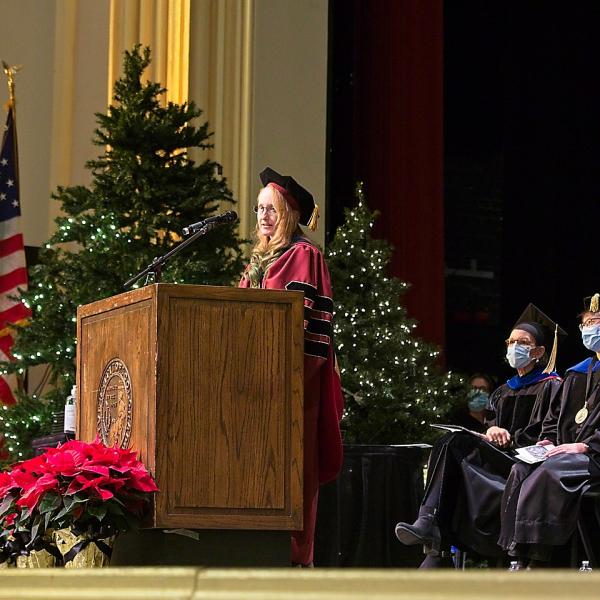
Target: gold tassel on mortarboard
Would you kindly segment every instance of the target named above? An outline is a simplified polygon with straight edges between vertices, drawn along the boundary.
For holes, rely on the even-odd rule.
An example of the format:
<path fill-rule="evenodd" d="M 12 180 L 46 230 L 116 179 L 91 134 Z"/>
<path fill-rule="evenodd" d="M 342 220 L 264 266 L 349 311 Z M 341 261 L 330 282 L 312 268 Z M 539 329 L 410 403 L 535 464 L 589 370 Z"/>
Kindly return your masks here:
<path fill-rule="evenodd" d="M 555 328 L 553 346 L 549 358 L 548 363 L 542 373 L 550 373 L 554 371 L 556 364 L 557 353 L 558 337 L 558 325 L 556 325 Z"/>
<path fill-rule="evenodd" d="M 589 310 L 594 313 L 600 312 L 600 294 L 596 292 L 592 297 L 590 301 L 590 305 Z"/>
<path fill-rule="evenodd" d="M 311 216 L 307 224 L 307 227 L 312 231 L 316 231 L 319 215 L 319 209 L 317 204 L 315 203 Z"/>

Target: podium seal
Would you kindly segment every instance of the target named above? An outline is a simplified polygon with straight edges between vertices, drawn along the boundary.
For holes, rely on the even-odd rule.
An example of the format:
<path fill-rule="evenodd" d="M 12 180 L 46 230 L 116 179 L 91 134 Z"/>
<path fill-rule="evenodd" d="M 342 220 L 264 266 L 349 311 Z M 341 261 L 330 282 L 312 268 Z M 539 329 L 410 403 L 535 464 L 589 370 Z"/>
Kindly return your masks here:
<path fill-rule="evenodd" d="M 101 440 L 106 446 L 113 447 L 127 448 L 130 440 L 132 425 L 132 389 L 130 376 L 126 365 L 119 358 L 114 358 L 107 363 L 101 376 L 97 399 L 97 430 Z"/>

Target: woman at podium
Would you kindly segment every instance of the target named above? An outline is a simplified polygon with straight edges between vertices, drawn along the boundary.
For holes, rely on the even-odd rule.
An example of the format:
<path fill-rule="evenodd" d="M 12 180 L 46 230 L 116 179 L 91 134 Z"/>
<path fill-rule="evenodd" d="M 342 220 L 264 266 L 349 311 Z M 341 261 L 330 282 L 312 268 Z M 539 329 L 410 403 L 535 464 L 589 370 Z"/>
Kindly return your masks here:
<path fill-rule="evenodd" d="M 304 332 L 304 490 L 303 494 L 304 530 L 292 532 L 291 561 L 296 566 L 313 566 L 314 535 L 319 485 L 336 478 L 342 463 L 342 445 L 339 425 L 343 404 L 339 374 L 336 370 L 332 331 L 333 307 L 330 277 L 323 255 L 314 243 L 305 237 L 299 225 L 304 225 L 315 231 L 318 218 L 318 208 L 311 194 L 291 177 L 281 175 L 268 167 L 259 174 L 263 187 L 260 191 L 255 209 L 257 215 L 256 240 L 251 256 L 240 283 L 240 287 L 269 289 L 298 290 L 304 292 Z"/>

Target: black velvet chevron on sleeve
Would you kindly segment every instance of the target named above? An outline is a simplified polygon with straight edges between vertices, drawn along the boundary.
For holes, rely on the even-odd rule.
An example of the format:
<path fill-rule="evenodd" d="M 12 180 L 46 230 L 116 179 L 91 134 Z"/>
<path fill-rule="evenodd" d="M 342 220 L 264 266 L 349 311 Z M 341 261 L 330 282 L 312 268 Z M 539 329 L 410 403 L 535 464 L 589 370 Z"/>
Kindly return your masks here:
<path fill-rule="evenodd" d="M 314 286 L 303 282 L 293 281 L 286 284 L 286 289 L 292 291 L 302 291 L 304 295 L 304 300 L 305 308 L 304 312 L 305 328 L 305 353 L 314 356 L 327 359 L 329 348 L 333 338 L 333 328 L 332 324 L 333 314 L 333 303 L 332 299 L 325 296 L 321 296 L 317 294 L 317 290 Z"/>

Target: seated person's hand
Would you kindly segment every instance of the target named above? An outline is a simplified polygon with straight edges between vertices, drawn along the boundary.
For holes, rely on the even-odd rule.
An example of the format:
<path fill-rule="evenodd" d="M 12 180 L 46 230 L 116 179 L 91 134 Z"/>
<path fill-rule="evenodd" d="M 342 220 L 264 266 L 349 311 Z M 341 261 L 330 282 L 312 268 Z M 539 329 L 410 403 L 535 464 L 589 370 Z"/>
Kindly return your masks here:
<path fill-rule="evenodd" d="M 551 440 L 544 439 L 539 441 L 538 441 L 536 445 L 541 446 L 552 445 L 553 442 L 549 441 Z"/>
<path fill-rule="evenodd" d="M 548 451 L 545 457 L 550 457 L 555 455 L 564 454 L 573 454 L 586 453 L 588 449 L 587 445 L 583 443 L 570 443 L 566 444 L 562 444 Z"/>
<path fill-rule="evenodd" d="M 491 426 L 487 431 L 485 435 L 486 439 L 490 442 L 496 444 L 501 447 L 505 447 L 509 445 L 511 441 L 511 437 L 509 432 L 505 429 L 495 426 Z"/>

